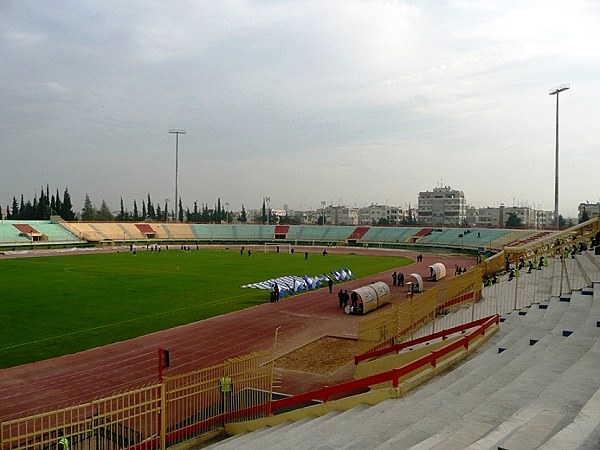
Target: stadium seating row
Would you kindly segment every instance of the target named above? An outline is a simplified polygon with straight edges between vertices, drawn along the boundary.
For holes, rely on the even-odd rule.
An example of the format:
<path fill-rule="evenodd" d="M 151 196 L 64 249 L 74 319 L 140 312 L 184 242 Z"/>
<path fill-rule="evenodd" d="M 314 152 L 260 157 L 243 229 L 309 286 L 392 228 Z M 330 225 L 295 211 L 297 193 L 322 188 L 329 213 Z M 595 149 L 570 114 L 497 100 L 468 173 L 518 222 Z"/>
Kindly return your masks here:
<path fill-rule="evenodd" d="M 44 241 L 51 243 L 74 242 L 126 241 L 137 241 L 150 239 L 188 241 L 238 241 L 242 242 L 282 240 L 288 242 L 309 243 L 316 242 L 321 244 L 347 242 L 351 240 L 359 245 L 383 244 L 388 245 L 398 245 L 406 243 L 476 249 L 482 247 L 493 249 L 500 249 L 512 243 L 524 243 L 540 234 L 540 230 L 516 230 L 477 228 L 467 230 L 459 228 L 425 229 L 418 227 L 376 227 L 296 225 L 280 228 L 276 235 L 276 225 L 206 224 L 111 222 L 67 222 L 55 223 L 48 221 L 4 221 L 0 226 L 0 245 L 5 244 L 31 243 L 31 239 L 21 234 L 13 224 L 29 225 L 44 235 Z"/>

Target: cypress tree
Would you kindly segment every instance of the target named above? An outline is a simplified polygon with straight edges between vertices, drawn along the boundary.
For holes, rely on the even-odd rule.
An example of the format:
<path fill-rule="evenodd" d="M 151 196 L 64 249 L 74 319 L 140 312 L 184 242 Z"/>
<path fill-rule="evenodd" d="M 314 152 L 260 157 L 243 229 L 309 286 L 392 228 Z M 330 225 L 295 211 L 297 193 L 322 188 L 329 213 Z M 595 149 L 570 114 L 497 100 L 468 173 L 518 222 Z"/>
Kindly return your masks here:
<path fill-rule="evenodd" d="M 24 219 L 25 211 L 25 204 L 23 194 L 21 194 L 21 198 L 20 205 L 18 210 L 19 212 L 18 219 Z"/>
<path fill-rule="evenodd" d="M 153 204 L 152 203 L 150 196 L 150 195 L 148 192 L 147 199 L 147 215 L 149 219 L 156 219 L 156 216 Z"/>
<path fill-rule="evenodd" d="M 198 222 L 199 220 L 198 204 L 196 200 L 194 203 L 194 209 L 192 221 L 194 222 Z"/>
<path fill-rule="evenodd" d="M 14 220 L 19 218 L 20 213 L 19 206 L 15 197 L 13 197 L 12 210 L 11 215 L 11 219 L 13 219 Z"/>
<path fill-rule="evenodd" d="M 179 222 L 183 222 L 183 209 L 182 204 L 181 197 L 179 198 L 178 209 L 178 220 Z"/>
<path fill-rule="evenodd" d="M 146 220 L 147 218 L 147 212 L 146 207 L 143 199 L 142 201 L 142 214 L 141 218 L 142 220 Z"/>
<path fill-rule="evenodd" d="M 21 211 L 20 218 L 21 219 L 29 220 L 34 219 L 35 212 L 34 207 L 30 200 L 28 200 L 24 205 Z"/>
<path fill-rule="evenodd" d="M 67 187 L 65 190 L 63 196 L 62 204 L 61 204 L 57 194 L 57 209 L 60 203 L 60 215 L 63 220 L 68 221 L 74 221 L 76 218 L 75 214 L 72 208 L 73 208 L 70 194 Z"/>
<path fill-rule="evenodd" d="M 54 209 L 55 213 L 61 216 L 62 218 L 62 204 L 61 202 L 59 192 L 57 187 L 55 201 L 55 205 Z"/>
<path fill-rule="evenodd" d="M 136 200 L 134 198 L 133 205 L 133 219 L 134 221 L 138 221 L 139 219 L 139 214 Z"/>
<path fill-rule="evenodd" d="M 34 200 L 32 204 L 29 200 L 25 203 L 30 205 L 29 207 L 25 206 L 28 210 L 28 215 L 27 219 L 39 219 L 38 212 L 39 214 L 38 207 L 38 201 L 37 196 L 34 196 Z"/>
<path fill-rule="evenodd" d="M 123 221 L 125 220 L 125 216 L 126 216 L 124 208 L 123 199 L 121 195 L 120 200 L 120 212 L 118 216 L 117 217 L 118 220 Z"/>

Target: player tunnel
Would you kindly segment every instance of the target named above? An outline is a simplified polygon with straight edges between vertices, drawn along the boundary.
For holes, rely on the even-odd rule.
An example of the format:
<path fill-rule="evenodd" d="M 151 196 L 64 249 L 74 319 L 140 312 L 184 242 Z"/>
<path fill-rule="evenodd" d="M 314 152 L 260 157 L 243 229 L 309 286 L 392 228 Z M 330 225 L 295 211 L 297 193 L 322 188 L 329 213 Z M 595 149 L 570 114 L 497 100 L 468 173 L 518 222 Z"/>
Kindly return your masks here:
<path fill-rule="evenodd" d="M 388 285 L 383 282 L 376 282 L 366 286 L 360 287 L 350 291 L 351 300 L 353 299 L 357 306 L 348 306 L 345 311 L 349 314 L 362 315 L 374 310 L 383 305 L 390 302 L 390 290 Z"/>
<path fill-rule="evenodd" d="M 446 276 L 446 268 L 444 264 L 440 263 L 436 263 L 429 266 L 430 272 L 429 280 L 432 281 L 438 281 Z"/>

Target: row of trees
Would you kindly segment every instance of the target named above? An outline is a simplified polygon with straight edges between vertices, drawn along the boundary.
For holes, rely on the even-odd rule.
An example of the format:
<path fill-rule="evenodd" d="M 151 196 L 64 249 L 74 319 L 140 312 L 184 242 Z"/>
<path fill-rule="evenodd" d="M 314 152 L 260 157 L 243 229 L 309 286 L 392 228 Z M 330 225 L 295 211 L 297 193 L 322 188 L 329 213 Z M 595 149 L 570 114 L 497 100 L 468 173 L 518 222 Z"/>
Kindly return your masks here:
<path fill-rule="evenodd" d="M 39 197 L 36 195 L 33 200 L 25 200 L 22 194 L 19 203 L 14 196 L 11 208 L 7 205 L 5 211 L 0 205 L 0 219 L 19 220 L 45 220 L 49 219 L 51 215 L 59 215 L 66 220 L 75 220 L 76 216 L 73 210 L 70 193 L 66 187 L 61 200 L 58 188 L 55 194 L 50 195 L 48 184 L 45 189 L 41 188 Z"/>
<path fill-rule="evenodd" d="M 35 195 L 33 200 L 25 200 L 22 194 L 19 202 L 15 196 L 11 206 L 7 205 L 5 209 L 0 206 L 0 219 L 15 220 L 47 220 L 53 215 L 59 215 L 63 220 L 72 221 L 77 220 L 77 216 L 73 210 L 70 194 L 67 187 L 61 197 L 57 188 L 55 194 L 50 195 L 49 186 L 41 188 L 39 197 Z M 84 202 L 79 218 L 83 221 L 142 221 L 146 220 L 159 221 L 173 221 L 175 217 L 175 211 L 169 209 L 166 201 L 163 206 L 153 203 L 149 193 L 146 199 L 141 199 L 141 210 L 138 206 L 137 200 L 133 199 L 133 210 L 129 211 L 124 205 L 123 198 L 120 199 L 120 211 L 115 215 L 107 203 L 103 198 L 99 208 L 95 207 L 87 193 Z M 207 203 L 199 206 L 197 201 L 193 204 L 193 209 L 183 208 L 181 198 L 178 202 L 177 221 L 213 223 L 230 222 L 234 220 L 234 215 L 224 208 L 219 197 L 216 205 L 210 209 Z M 241 222 L 247 222 L 246 210 L 242 204 L 241 212 L 236 219 Z"/>
<path fill-rule="evenodd" d="M 100 210 L 95 210 L 86 193 L 86 198 L 82 212 L 82 220 L 91 221 L 89 220 L 103 221 L 107 220 L 128 221 L 150 220 L 155 221 L 173 221 L 175 217 L 175 212 L 171 209 L 170 211 L 166 200 L 162 209 L 160 204 L 153 204 L 150 194 L 148 194 L 146 199 L 142 199 L 141 204 L 141 211 L 138 207 L 137 201 L 133 199 L 133 210 L 130 211 L 124 207 L 123 197 L 120 200 L 120 212 L 116 215 L 112 215 L 104 200 Z M 179 199 L 177 218 L 178 222 L 196 222 L 213 223 L 230 222 L 234 219 L 233 214 L 225 210 L 219 198 L 214 208 L 209 208 L 208 204 L 202 204 L 200 208 L 196 200 L 191 211 L 187 206 L 184 211 L 181 199 Z M 246 221 L 246 213 L 242 204 L 242 211 L 237 220 Z"/>

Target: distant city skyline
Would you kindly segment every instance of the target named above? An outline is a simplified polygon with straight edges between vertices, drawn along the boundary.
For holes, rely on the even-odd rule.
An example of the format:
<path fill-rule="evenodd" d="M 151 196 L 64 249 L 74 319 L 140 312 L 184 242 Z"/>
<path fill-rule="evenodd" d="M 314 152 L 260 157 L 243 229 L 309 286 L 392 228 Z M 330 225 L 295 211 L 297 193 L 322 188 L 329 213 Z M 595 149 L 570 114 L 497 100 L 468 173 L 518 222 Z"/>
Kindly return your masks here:
<path fill-rule="evenodd" d="M 418 209 L 418 192 L 415 201 L 401 205 L 397 204 L 372 202 L 367 204 L 358 204 L 350 205 L 345 203 L 322 201 L 320 205 L 316 207 L 300 209 L 295 207 L 284 201 L 278 208 L 272 205 L 270 200 L 265 206 L 273 211 L 314 211 L 318 212 L 324 208 L 337 207 L 363 209 L 373 206 L 387 206 L 395 208 L 399 208 L 405 212 L 410 208 L 415 211 Z M 543 209 L 540 205 L 530 204 L 525 201 L 519 201 L 513 198 L 513 203 L 498 202 L 494 204 L 482 205 L 474 205 L 469 203 L 465 193 L 466 207 L 479 209 L 504 207 L 511 208 L 528 208 L 534 211 L 543 211 L 553 214 L 553 209 Z M 247 212 L 254 211 L 261 211 L 264 196 L 256 206 L 248 206 L 252 203 L 241 203 L 239 208 L 220 198 L 206 202 L 198 202 L 198 209 L 201 210 L 205 204 L 212 210 L 219 201 L 222 208 L 230 213 L 241 213 L 242 204 Z M 90 197 L 90 202 L 98 210 L 104 200 L 112 212 L 117 214 L 120 210 L 120 198 L 115 206 L 104 199 L 96 200 Z M 154 207 L 164 212 L 165 199 L 156 199 L 149 193 Z M 127 200 L 124 196 L 123 201 L 124 208 L 129 214 L 133 212 L 133 199 Z M 138 212 L 142 212 L 142 205 L 147 203 L 148 193 L 141 198 L 136 198 Z M 73 212 L 79 217 L 84 203 L 82 200 L 81 205 L 73 201 Z M 562 216 L 566 219 L 577 219 L 579 214 L 577 210 L 580 205 L 587 202 L 583 201 L 578 203 L 575 208 L 577 212 L 572 216 Z M 7 204 L 0 204 L 5 219 L 6 213 L 6 208 L 12 208 L 12 198 Z M 39 199 L 39 192 L 35 192 L 35 198 L 24 197 L 24 202 L 32 202 L 34 198 Z M 193 211 L 193 201 L 190 205 L 183 203 L 184 214 L 187 209 Z M 50 196 L 55 197 L 57 190 L 49 186 Z M 64 190 L 57 189 L 61 202 L 63 199 Z M 173 211 L 172 206 L 169 200 L 168 204 L 170 216 Z M 590 202 L 591 205 L 600 205 L 600 200 L 596 202 Z M 432 188 L 422 192 L 432 192 L 436 188 Z M 20 194 L 16 199 L 20 205 Z M 455 189 L 451 186 L 443 186 L 451 189 Z M 71 198 L 74 193 L 70 192 Z"/>
<path fill-rule="evenodd" d="M 0 4 L 0 49 L 3 59 L 0 81 L 0 200 L 3 210 L 15 195 L 32 199 L 41 186 L 71 190 L 74 209 L 80 212 L 86 192 L 98 208 L 103 199 L 116 210 L 121 195 L 128 206 L 150 193 L 154 203 L 175 202 L 176 140 L 170 129 L 187 130 L 178 143 L 178 192 L 184 204 L 228 202 L 231 210 L 260 208 L 263 197 L 271 197 L 270 208 L 318 209 L 322 202 L 352 206 L 375 204 L 416 205 L 418 193 L 441 183 L 463 191 L 469 204 L 479 207 L 518 202 L 552 211 L 554 200 L 555 99 L 548 90 L 565 82 L 571 85 L 560 97 L 560 215 L 576 218 L 578 203 L 600 201 L 600 109 L 600 60 L 596 57 L 600 41 L 600 3 L 588 0 L 538 2 L 534 0 L 482 2 L 449 0 L 432 3 L 401 1 L 320 1 L 140 2 L 75 2 L 30 0 Z"/>

